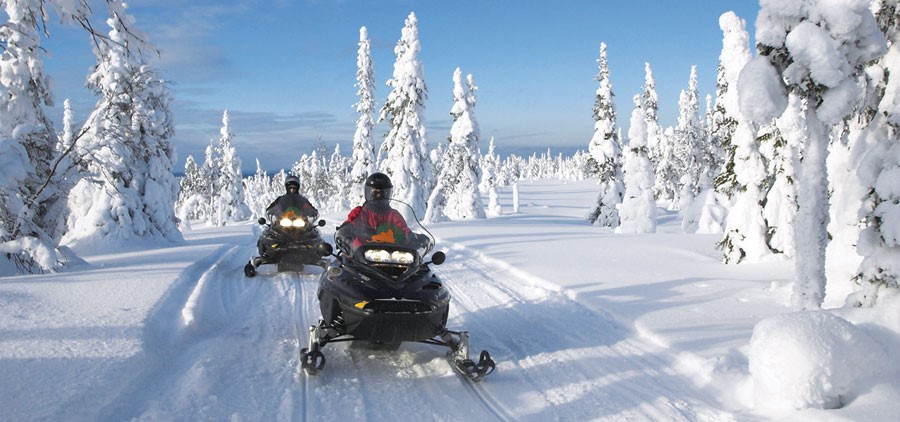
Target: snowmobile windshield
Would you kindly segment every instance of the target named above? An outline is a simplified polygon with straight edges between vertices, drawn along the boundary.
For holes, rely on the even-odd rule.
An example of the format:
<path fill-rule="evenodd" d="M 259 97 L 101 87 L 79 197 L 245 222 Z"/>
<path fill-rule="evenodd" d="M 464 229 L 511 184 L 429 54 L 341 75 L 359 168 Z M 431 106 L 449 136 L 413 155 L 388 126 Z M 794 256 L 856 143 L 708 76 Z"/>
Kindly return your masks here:
<path fill-rule="evenodd" d="M 407 205 L 398 201 L 385 202 L 380 204 L 367 203 L 361 208 L 358 216 L 341 226 L 335 234 L 337 247 L 356 259 L 373 265 L 390 264 L 413 266 L 420 265 L 422 258 L 434 248 L 434 239 L 416 218 L 409 222 L 399 210 L 404 208 L 411 217 L 415 215 Z"/>
<path fill-rule="evenodd" d="M 318 214 L 316 210 L 302 195 L 296 194 L 285 194 L 278 198 L 275 204 L 268 210 L 269 218 L 273 224 L 283 228 L 303 228 L 311 226 L 318 219 Z"/>

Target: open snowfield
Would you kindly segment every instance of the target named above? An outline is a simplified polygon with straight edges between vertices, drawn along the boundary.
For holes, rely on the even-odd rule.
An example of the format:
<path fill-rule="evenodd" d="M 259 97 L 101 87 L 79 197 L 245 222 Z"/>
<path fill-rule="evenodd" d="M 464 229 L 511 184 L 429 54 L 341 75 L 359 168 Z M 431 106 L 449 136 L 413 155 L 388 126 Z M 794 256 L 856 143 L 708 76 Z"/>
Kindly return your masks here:
<path fill-rule="evenodd" d="M 766 318 L 789 313 L 793 266 L 790 262 L 725 266 L 715 248 L 719 235 L 683 235 L 675 214 L 661 213 L 657 234 L 623 235 L 584 223 L 596 195 L 596 182 L 520 182 L 518 214 L 513 212 L 511 188 L 500 193 L 504 215 L 467 223 L 440 223 L 429 227 L 449 259 L 436 270 L 453 292 L 449 328 L 469 330 L 473 354 L 487 348 L 497 363 L 497 370 L 481 383 L 468 383 L 450 368 L 440 348 L 410 343 L 393 352 L 350 343 L 330 343 L 324 350 L 328 362 L 320 374 L 309 377 L 298 370 L 298 353 L 319 313 L 315 297 L 318 271 L 279 274 L 264 266 L 256 278 L 246 279 L 241 269 L 254 251 L 259 229 L 255 222 L 212 229 L 195 225 L 184 245 L 110 253 L 80 251 L 85 263 L 54 274 L 0 278 L 0 421 L 172 420 L 261 421 L 350 420 L 559 421 L 752 421 L 761 420 L 858 421 L 900 421 L 899 300 L 894 294 L 877 310 L 838 309 L 833 312 L 856 325 L 890 361 L 877 372 L 854 379 L 837 410 L 801 409 L 761 402 L 750 369 L 753 328 Z M 327 215 L 326 240 L 344 215 Z"/>

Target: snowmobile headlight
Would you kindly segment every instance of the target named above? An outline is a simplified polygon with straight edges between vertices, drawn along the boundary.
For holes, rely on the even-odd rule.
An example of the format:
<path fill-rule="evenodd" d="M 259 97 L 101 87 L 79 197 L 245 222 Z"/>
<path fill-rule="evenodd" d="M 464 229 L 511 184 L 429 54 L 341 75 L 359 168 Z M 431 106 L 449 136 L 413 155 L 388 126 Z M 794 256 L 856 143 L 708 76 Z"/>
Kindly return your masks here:
<path fill-rule="evenodd" d="M 394 251 L 391 255 L 392 262 L 400 264 L 412 264 L 414 260 L 414 257 L 412 253 L 399 251 Z"/>
<path fill-rule="evenodd" d="M 390 262 L 391 255 L 388 251 L 379 249 L 371 249 L 365 251 L 365 259 L 375 262 L 380 263 L 385 263 Z"/>
<path fill-rule="evenodd" d="M 306 222 L 302 219 L 298 219 L 282 218 L 279 222 L 280 226 L 287 228 L 290 227 L 297 227 L 301 228 L 305 226 Z"/>
<path fill-rule="evenodd" d="M 370 261 L 378 263 L 401 264 L 407 265 L 414 263 L 414 256 L 411 252 L 397 251 L 390 252 L 380 249 L 371 249 L 366 251 L 365 252 L 365 258 Z"/>

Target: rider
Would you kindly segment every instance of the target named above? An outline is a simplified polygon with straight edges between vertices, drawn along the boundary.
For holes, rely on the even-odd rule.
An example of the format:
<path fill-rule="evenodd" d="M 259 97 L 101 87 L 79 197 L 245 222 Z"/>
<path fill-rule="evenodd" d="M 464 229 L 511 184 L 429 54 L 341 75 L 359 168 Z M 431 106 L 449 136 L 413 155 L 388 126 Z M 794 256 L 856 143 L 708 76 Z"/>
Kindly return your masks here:
<path fill-rule="evenodd" d="M 312 215 L 318 215 L 317 209 L 311 204 L 307 198 L 299 194 L 300 182 L 299 178 L 294 175 L 290 175 L 285 178 L 285 182 L 284 184 L 286 192 L 285 194 L 275 199 L 266 209 L 268 215 L 271 209 L 283 199 L 288 197 L 288 195 L 296 195 L 300 198 L 291 198 L 294 199 L 299 199 L 302 208 L 308 208 L 312 210 Z"/>
<path fill-rule="evenodd" d="M 347 220 L 338 228 L 338 237 L 347 240 L 352 236 L 353 246 L 359 246 L 363 240 L 390 243 L 403 242 L 410 233 L 410 229 L 400 212 L 389 205 L 393 185 L 389 177 L 383 173 L 377 172 L 370 175 L 365 181 L 364 190 L 365 201 L 363 205 L 355 207 L 348 215 Z M 360 239 L 360 235 L 364 235 L 364 239 Z"/>

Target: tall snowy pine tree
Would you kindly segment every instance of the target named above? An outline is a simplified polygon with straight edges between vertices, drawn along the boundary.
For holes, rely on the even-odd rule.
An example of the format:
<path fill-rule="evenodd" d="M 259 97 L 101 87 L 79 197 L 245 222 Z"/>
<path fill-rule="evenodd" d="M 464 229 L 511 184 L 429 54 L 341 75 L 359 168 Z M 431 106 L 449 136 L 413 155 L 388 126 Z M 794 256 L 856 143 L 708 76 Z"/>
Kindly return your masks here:
<path fill-rule="evenodd" d="M 216 217 L 215 222 L 218 227 L 230 222 L 244 221 L 250 217 L 250 210 L 245 201 L 241 165 L 241 161 L 233 144 L 234 133 L 231 128 L 228 111 L 223 111 L 222 126 L 220 130 L 219 146 L 217 150 L 219 153 L 217 165 L 219 169 L 218 178 L 213 187 L 215 194 L 214 204 Z"/>
<path fill-rule="evenodd" d="M 430 196 L 424 222 L 434 222 L 448 220 L 455 221 L 486 218 L 478 184 L 481 178 L 479 160 L 478 140 L 480 136 L 477 122 L 474 116 L 474 108 L 476 104 L 475 87 L 471 74 L 467 78 L 467 84 L 463 85 L 460 68 L 456 68 L 453 77 L 454 87 L 453 91 L 454 105 L 449 113 L 453 118 L 447 150 L 442 157 L 441 171 L 437 178 L 435 187 Z"/>
<path fill-rule="evenodd" d="M 3 260 L 0 264 L 0 274 L 56 270 L 61 267 L 66 259 L 57 246 L 65 228 L 66 207 L 65 195 L 72 183 L 52 169 L 59 158 L 55 146 L 59 143 L 51 122 L 42 108 L 54 104 L 40 54 L 43 50 L 40 43 L 47 10 L 54 9 L 63 21 L 79 21 L 86 29 L 90 8 L 86 1 L 38 0 L 0 1 L 7 20 L 0 28 L 0 43 L 3 47 L 0 56 L 0 157 L 4 176 L 0 182 L 0 252 Z"/>
<path fill-rule="evenodd" d="M 427 199 L 434 184 L 434 179 L 428 157 L 428 148 L 425 135 L 424 112 L 428 93 L 424 78 L 423 66 L 418 58 L 420 47 L 418 36 L 417 19 L 414 13 L 410 13 L 401 34 L 401 38 L 395 48 L 396 59 L 392 78 L 387 83 L 392 89 L 381 111 L 380 120 L 387 120 L 389 128 L 379 151 L 379 168 L 391 178 L 393 186 L 393 198 L 408 204 L 417 215 L 424 215 L 427 203 Z M 413 220 L 415 216 L 403 215 L 408 220 Z M 406 211 L 405 207 L 400 207 L 401 212 Z"/>
<path fill-rule="evenodd" d="M 757 20 L 757 38 L 760 54 L 756 60 L 763 60 L 778 73 L 768 84 L 785 84 L 788 91 L 798 94 L 808 105 L 805 118 L 809 134 L 802 148 L 802 158 L 798 181 L 798 213 L 796 219 L 796 278 L 792 298 L 795 309 L 814 309 L 821 306 L 825 292 L 825 252 L 828 239 L 828 191 L 826 162 L 828 154 L 829 127 L 840 122 L 850 111 L 860 94 L 857 79 L 864 65 L 883 55 L 886 50 L 886 41 L 879 29 L 867 2 L 849 1 L 829 2 L 828 6 L 821 6 L 817 0 L 803 3 L 798 9 L 788 9 L 764 1 Z M 781 109 L 759 111 L 753 119 L 759 121 L 779 115 L 784 109 L 783 104 Z M 825 7 L 833 13 L 819 13 L 820 7 Z"/>
<path fill-rule="evenodd" d="M 880 95 L 873 96 L 874 112 L 865 137 L 872 147 L 859 159 L 860 178 L 863 186 L 867 187 L 867 194 L 864 199 L 862 213 L 866 226 L 860 234 L 857 249 L 863 259 L 858 269 L 856 279 L 861 285 L 861 291 L 847 301 L 853 305 L 871 306 L 876 304 L 881 288 L 900 289 L 900 198 L 900 76 L 895 71 L 900 68 L 900 5 L 897 0 L 883 0 L 878 2 L 876 12 L 879 24 L 889 43 L 888 51 L 876 66 L 881 69 L 882 80 L 878 83 Z"/>
<path fill-rule="evenodd" d="M 375 156 L 373 138 L 373 130 L 375 123 L 373 116 L 375 108 L 375 82 L 370 43 L 366 27 L 361 27 L 357 60 L 356 81 L 358 101 L 354 107 L 359 115 L 354 133 L 349 180 L 348 203 L 352 206 L 362 204 L 364 200 L 364 183 L 367 177 L 375 171 Z"/>
<path fill-rule="evenodd" d="M 651 233 L 656 231 L 656 204 L 653 194 L 653 185 L 654 181 L 653 170 L 647 149 L 647 141 L 649 134 L 647 128 L 648 124 L 640 97 L 636 95 L 634 99 L 635 107 L 631 115 L 628 142 L 625 148 L 624 161 L 624 182 L 625 188 L 623 200 L 620 208 L 621 224 L 615 229 L 616 233 Z"/>
<path fill-rule="evenodd" d="M 615 227 L 619 225 L 619 212 L 617 207 L 621 203 L 624 192 L 622 168 L 622 152 L 616 124 L 616 113 L 607 57 L 606 44 L 601 42 L 599 64 L 599 72 L 596 78 L 599 84 L 593 109 L 593 116 L 595 121 L 594 132 L 588 148 L 598 178 L 599 190 L 597 202 L 587 218 L 590 223 L 603 227 Z"/>
<path fill-rule="evenodd" d="M 146 39 L 134 26 L 134 19 L 125 13 L 125 4 L 120 1 L 108 1 L 110 38 L 99 43 L 95 50 L 98 62 L 88 80 L 88 86 L 101 97 L 88 120 L 89 132 L 75 150 L 83 159 L 82 176 L 69 196 L 68 232 L 63 240 L 73 246 L 86 245 L 112 247 L 140 239 L 173 242 L 182 240 L 174 212 L 178 186 L 172 170 L 175 157 L 174 147 L 170 140 L 174 132 L 169 106 L 170 101 L 166 85 L 146 63 L 143 55 L 150 50 Z"/>

